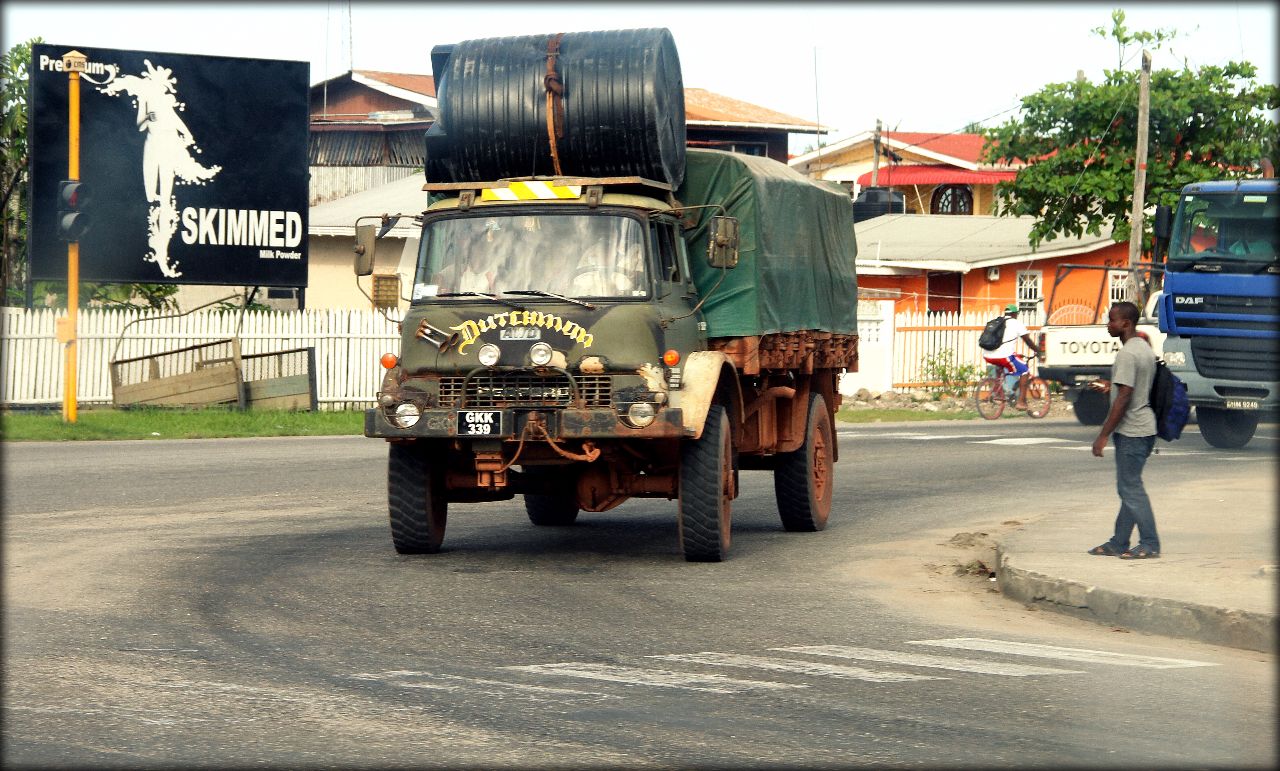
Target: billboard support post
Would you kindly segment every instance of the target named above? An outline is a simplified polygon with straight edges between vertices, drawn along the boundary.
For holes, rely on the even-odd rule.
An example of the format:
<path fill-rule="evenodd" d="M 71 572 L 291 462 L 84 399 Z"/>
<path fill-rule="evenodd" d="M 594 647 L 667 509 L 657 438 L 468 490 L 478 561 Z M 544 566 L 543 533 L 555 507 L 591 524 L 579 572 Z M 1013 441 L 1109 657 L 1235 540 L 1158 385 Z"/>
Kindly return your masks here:
<path fill-rule="evenodd" d="M 62 412 L 64 422 L 75 423 L 77 419 L 77 376 L 78 372 L 77 351 L 77 336 L 79 289 L 79 240 L 69 240 L 68 245 L 67 300 L 66 326 L 59 337 L 65 344 L 64 375 L 64 390 Z M 86 70 L 87 56 L 75 50 L 63 55 L 63 65 L 68 73 L 68 181 L 80 181 L 80 135 L 80 73 Z"/>

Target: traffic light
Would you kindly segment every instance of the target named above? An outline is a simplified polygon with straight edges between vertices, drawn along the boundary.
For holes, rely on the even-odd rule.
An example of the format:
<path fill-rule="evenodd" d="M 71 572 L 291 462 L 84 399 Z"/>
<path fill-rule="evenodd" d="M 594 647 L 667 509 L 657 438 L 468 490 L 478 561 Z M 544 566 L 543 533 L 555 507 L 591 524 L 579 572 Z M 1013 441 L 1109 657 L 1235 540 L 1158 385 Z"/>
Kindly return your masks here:
<path fill-rule="evenodd" d="M 90 199 L 88 186 L 83 182 L 72 180 L 65 180 L 60 182 L 58 197 L 58 236 L 66 241 L 78 241 L 90 225 L 90 218 L 85 209 Z"/>

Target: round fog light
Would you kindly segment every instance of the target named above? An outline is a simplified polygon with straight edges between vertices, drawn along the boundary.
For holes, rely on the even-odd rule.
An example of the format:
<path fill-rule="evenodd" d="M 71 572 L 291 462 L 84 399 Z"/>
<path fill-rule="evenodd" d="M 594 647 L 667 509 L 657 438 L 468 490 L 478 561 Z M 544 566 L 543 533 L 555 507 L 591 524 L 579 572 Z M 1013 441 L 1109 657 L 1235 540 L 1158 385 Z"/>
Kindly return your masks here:
<path fill-rule="evenodd" d="M 638 402 L 630 405 L 627 412 L 627 420 L 634 426 L 638 428 L 643 428 L 653 423 L 656 413 L 653 404 L 646 402 Z"/>
<path fill-rule="evenodd" d="M 406 402 L 398 405 L 390 419 L 393 424 L 400 428 L 409 428 L 415 425 L 418 421 L 420 417 L 420 411 L 416 404 Z"/>
<path fill-rule="evenodd" d="M 536 366 L 545 366 L 550 362 L 553 354 L 553 350 L 551 346 L 544 342 L 539 342 L 531 346 L 529 353 L 531 362 Z"/>
<path fill-rule="evenodd" d="M 486 343 L 478 352 L 478 359 L 479 363 L 487 367 L 491 367 L 497 364 L 500 356 L 500 350 L 497 345 L 490 343 Z"/>

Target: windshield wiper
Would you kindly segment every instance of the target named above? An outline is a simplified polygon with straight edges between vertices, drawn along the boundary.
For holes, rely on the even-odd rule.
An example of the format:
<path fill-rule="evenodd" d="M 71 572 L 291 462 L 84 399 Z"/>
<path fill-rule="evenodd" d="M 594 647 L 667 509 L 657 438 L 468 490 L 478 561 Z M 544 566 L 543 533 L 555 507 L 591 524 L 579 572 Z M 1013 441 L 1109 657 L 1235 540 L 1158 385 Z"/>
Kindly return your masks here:
<path fill-rule="evenodd" d="M 528 289 L 526 290 L 504 290 L 504 293 L 511 294 L 547 297 L 564 301 L 580 305 L 589 309 L 595 309 L 595 305 L 585 301 L 555 293 L 540 290 Z"/>
<path fill-rule="evenodd" d="M 490 293 L 471 291 L 461 291 L 459 292 L 450 292 L 438 293 L 435 297 L 454 297 L 471 296 L 480 297 L 494 301 L 499 302 L 522 311 L 527 310 L 524 306 L 509 300 Z"/>

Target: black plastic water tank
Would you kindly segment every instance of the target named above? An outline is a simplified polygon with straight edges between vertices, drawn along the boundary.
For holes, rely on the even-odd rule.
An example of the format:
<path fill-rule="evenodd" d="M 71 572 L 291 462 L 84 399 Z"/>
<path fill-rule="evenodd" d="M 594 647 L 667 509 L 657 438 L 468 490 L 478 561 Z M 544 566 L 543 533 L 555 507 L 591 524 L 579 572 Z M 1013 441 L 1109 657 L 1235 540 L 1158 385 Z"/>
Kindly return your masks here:
<path fill-rule="evenodd" d="M 853 203 L 854 219 L 855 223 L 878 216 L 891 213 L 905 213 L 905 197 L 902 192 L 885 187 L 867 187 L 861 191 Z"/>
<path fill-rule="evenodd" d="M 680 64 L 674 41 L 667 28 L 563 33 L 554 69 L 563 85 L 564 135 L 556 140 L 562 175 L 605 176 L 637 175 L 679 186 L 684 174 L 686 135 L 684 94 Z M 548 135 L 546 85 L 548 47 L 555 34 L 481 39 L 434 47 L 431 56 L 437 87 L 438 117 L 426 136 L 427 179 L 434 182 L 472 181 L 555 173 Z"/>

